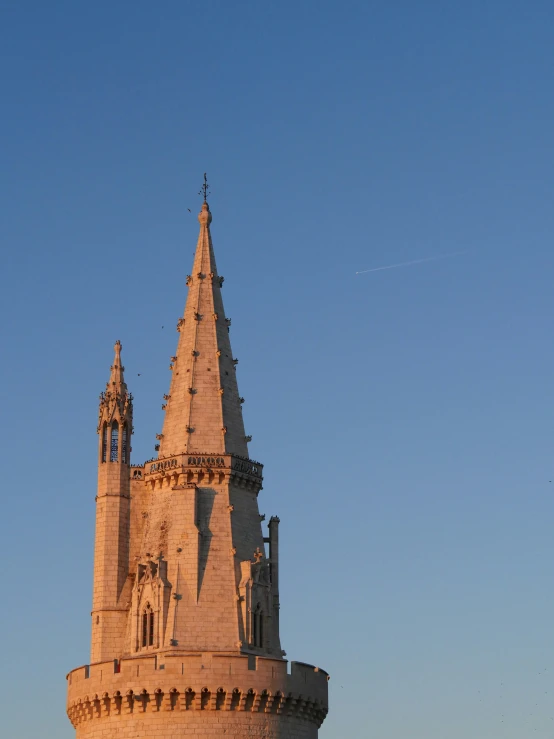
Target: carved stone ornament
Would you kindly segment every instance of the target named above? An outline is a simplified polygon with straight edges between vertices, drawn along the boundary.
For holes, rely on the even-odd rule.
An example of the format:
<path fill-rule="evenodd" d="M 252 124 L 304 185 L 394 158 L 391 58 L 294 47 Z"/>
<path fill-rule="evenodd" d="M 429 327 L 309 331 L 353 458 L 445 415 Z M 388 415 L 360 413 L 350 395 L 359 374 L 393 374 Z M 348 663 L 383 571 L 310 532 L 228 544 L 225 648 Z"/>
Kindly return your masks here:
<path fill-rule="evenodd" d="M 245 440 L 247 443 L 252 441 L 252 435 L 246 435 L 245 438 Z"/>
<path fill-rule="evenodd" d="M 215 311 L 213 314 L 213 318 L 216 322 L 218 319 L 218 315 Z"/>
<path fill-rule="evenodd" d="M 191 275 L 187 275 L 186 280 L 186 284 L 187 286 L 191 286 L 193 283 L 193 279 Z"/>
<path fill-rule="evenodd" d="M 254 558 L 256 561 L 256 563 L 259 563 L 264 556 L 259 547 L 258 547 L 254 553 Z"/>

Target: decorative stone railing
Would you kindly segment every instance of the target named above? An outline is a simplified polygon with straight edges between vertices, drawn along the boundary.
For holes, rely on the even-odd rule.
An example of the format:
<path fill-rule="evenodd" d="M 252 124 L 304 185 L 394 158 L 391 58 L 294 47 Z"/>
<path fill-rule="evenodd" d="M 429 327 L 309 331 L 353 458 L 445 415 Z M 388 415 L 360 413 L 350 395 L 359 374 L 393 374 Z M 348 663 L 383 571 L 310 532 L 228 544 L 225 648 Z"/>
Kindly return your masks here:
<path fill-rule="evenodd" d="M 161 458 L 149 461 L 144 466 L 144 479 L 153 486 L 172 486 L 195 483 L 201 483 L 222 482 L 226 476 L 243 486 L 247 486 L 259 490 L 263 481 L 263 466 L 259 463 L 249 459 L 229 454 L 217 454 L 183 453 L 165 458 Z"/>

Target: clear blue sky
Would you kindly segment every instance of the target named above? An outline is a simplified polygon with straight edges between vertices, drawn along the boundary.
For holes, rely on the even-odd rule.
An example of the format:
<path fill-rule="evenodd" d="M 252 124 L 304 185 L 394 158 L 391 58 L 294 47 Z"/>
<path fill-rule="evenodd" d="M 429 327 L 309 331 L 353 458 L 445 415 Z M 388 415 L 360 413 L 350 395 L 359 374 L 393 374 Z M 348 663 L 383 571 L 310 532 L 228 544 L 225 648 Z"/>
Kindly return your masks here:
<path fill-rule="evenodd" d="M 168 358 L 173 353 L 197 234 L 198 190 L 205 170 L 212 185 L 213 235 L 226 303 L 253 456 L 266 464 L 261 509 L 282 519 L 282 638 L 288 657 L 317 664 L 331 672 L 331 712 L 320 739 L 482 739 L 550 739 L 554 732 L 553 337 L 554 6 L 543 0 L 244 2 L 3 0 L 0 17 L 1 93 L 0 139 L 2 365 L 0 442 L 4 453 L 0 537 L 4 554 L 1 620 L 0 726 L 6 739 L 70 739 L 74 734 L 64 714 L 66 672 L 88 660 L 97 440 L 97 402 L 108 376 L 114 340 L 121 339 L 128 383 L 136 399 L 134 461 L 149 459 L 162 421 L 161 398 L 169 386 Z M 359 276 L 356 271 L 463 250 L 450 258 Z"/>

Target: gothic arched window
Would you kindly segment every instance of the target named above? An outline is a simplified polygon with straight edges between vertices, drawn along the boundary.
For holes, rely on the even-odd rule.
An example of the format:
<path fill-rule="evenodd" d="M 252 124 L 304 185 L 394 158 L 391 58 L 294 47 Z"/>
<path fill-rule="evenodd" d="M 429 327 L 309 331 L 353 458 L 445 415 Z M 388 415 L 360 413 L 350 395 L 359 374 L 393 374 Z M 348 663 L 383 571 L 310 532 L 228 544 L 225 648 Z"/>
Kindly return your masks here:
<path fill-rule="evenodd" d="M 101 460 L 102 462 L 106 462 L 107 458 L 108 434 L 107 422 L 104 422 L 102 426 L 102 432 L 101 441 L 102 445 Z"/>
<path fill-rule="evenodd" d="M 154 613 L 149 603 L 147 603 L 142 613 L 142 647 L 152 646 L 154 643 Z"/>
<path fill-rule="evenodd" d="M 110 462 L 118 462 L 118 447 L 119 431 L 119 427 L 117 421 L 113 421 L 111 428 L 110 451 Z"/>

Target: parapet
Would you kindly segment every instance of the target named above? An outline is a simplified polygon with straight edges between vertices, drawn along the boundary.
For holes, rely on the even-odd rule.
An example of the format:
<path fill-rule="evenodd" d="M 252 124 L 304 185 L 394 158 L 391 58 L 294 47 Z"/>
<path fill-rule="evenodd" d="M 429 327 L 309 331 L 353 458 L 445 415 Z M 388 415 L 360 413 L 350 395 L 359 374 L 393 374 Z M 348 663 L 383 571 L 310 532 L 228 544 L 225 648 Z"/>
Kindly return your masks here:
<path fill-rule="evenodd" d="M 94 719 L 124 717 L 130 714 L 155 713 L 162 711 L 184 712 L 189 711 L 231 711 L 283 715 L 320 726 L 328 711 L 328 675 L 323 669 L 293 661 L 289 675 L 286 661 L 256 656 L 218 653 L 184 653 L 180 655 L 174 653 L 118 660 L 79 667 L 67 675 L 68 689 L 67 712 L 74 727 Z"/>

